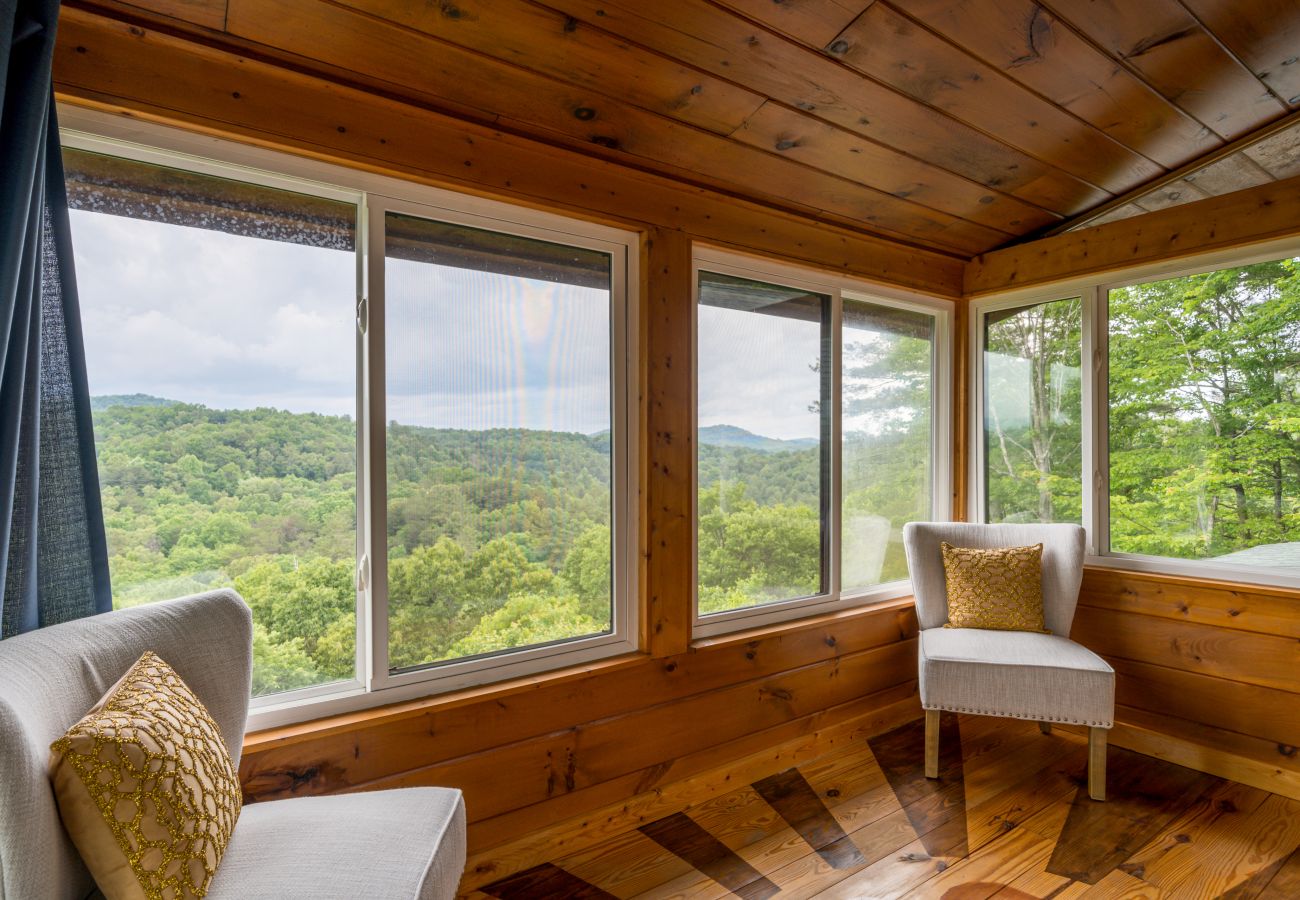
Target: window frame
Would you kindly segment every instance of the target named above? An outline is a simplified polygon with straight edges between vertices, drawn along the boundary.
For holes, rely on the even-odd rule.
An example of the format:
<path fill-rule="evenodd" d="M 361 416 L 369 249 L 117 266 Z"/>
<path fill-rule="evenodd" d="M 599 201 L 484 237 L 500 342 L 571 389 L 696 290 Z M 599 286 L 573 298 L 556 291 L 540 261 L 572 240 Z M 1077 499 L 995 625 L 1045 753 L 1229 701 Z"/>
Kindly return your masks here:
<path fill-rule="evenodd" d="M 640 621 L 638 593 L 638 370 L 641 235 L 633 231 L 215 137 L 59 103 L 61 139 L 64 146 L 358 204 L 355 373 L 357 450 L 356 667 L 353 678 L 250 699 L 248 729 L 259 730 L 489 684 L 635 652 L 638 648 Z M 389 211 L 452 222 L 610 253 L 611 379 L 611 632 L 392 673 L 387 670 L 387 655 L 386 536 L 383 306 L 384 214 Z"/>
<path fill-rule="evenodd" d="M 1289 257 L 1300 257 L 1300 238 L 1289 237 L 1229 250 L 1218 250 L 985 296 L 971 300 L 968 326 L 969 452 L 967 514 L 970 522 L 986 521 L 986 486 L 984 482 L 983 361 L 982 340 L 985 316 L 989 313 L 1079 296 L 1083 303 L 1081 360 L 1082 376 L 1082 474 L 1083 525 L 1086 534 L 1085 565 L 1101 568 L 1275 587 L 1300 588 L 1300 575 L 1273 573 L 1263 567 L 1111 551 L 1109 544 L 1109 291 L 1148 282 L 1195 275 Z"/>
<path fill-rule="evenodd" d="M 693 245 L 691 274 L 692 306 L 691 349 L 692 383 L 690 416 L 695 444 L 691 473 L 692 571 L 691 606 L 693 639 L 710 638 L 751 628 L 772 625 L 827 612 L 889 601 L 911 595 L 911 580 L 903 579 L 845 593 L 841 587 L 842 483 L 841 471 L 842 411 L 842 313 L 845 299 L 933 316 L 934 332 L 931 360 L 932 397 L 931 472 L 931 517 L 936 521 L 951 520 L 951 379 L 953 302 L 794 264 L 698 243 Z M 830 492 L 823 544 L 826 548 L 827 589 L 822 593 L 704 615 L 699 612 L 698 555 L 699 548 L 698 343 L 699 280 L 701 271 L 739 277 L 829 295 L 831 352 L 829 473 L 826 482 Z"/>

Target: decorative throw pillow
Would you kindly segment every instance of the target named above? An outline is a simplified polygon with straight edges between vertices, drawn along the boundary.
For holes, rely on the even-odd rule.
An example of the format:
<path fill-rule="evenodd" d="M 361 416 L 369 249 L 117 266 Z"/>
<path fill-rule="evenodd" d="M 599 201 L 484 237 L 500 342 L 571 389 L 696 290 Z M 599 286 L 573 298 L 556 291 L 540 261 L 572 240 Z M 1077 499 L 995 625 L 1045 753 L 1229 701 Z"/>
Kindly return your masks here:
<path fill-rule="evenodd" d="M 945 627 L 1025 631 L 1046 633 L 1042 592 L 1042 544 L 1022 547 L 984 549 L 955 547 L 943 541 L 941 545 L 945 575 L 949 621 Z"/>
<path fill-rule="evenodd" d="M 153 653 L 147 651 L 82 720 L 52 745 L 51 774 L 63 823 L 107 900 L 186 900 L 204 897 L 224 853 L 242 805 L 238 775 L 218 729 L 205 707 L 170 666 Z"/>

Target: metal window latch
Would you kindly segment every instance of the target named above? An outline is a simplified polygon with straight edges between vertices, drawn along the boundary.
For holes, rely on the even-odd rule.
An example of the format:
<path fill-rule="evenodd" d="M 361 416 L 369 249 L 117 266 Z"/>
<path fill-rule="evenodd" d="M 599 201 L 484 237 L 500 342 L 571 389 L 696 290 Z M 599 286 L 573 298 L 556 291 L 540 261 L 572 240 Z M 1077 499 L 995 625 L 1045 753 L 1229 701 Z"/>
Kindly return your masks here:
<path fill-rule="evenodd" d="M 367 333 L 368 327 L 368 298 L 362 297 L 358 300 L 356 311 L 357 325 L 359 332 L 363 335 Z"/>
<path fill-rule="evenodd" d="M 360 558 L 356 570 L 355 584 L 357 592 L 363 592 L 368 590 L 370 585 L 370 561 L 367 553 Z"/>

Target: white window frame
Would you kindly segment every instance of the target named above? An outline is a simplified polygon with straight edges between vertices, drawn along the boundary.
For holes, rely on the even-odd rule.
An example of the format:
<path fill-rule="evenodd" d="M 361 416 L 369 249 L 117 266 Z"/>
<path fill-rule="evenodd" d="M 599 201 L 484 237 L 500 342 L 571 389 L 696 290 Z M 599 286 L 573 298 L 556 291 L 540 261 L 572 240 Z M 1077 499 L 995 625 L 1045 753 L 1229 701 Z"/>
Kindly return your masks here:
<path fill-rule="evenodd" d="M 637 384 L 639 235 L 634 232 L 385 176 L 108 113 L 62 104 L 58 108 L 63 145 L 357 204 L 357 342 L 356 346 L 357 440 L 357 661 L 355 678 L 250 699 L 249 730 L 265 729 L 529 675 L 637 651 L 639 632 L 637 593 Z M 384 216 L 388 211 L 457 223 L 611 254 L 611 396 L 612 631 L 393 673 L 388 671 L 386 496 L 384 330 L 383 304 Z"/>
<path fill-rule="evenodd" d="M 932 358 L 931 517 L 938 522 L 951 519 L 950 481 L 951 459 L 951 335 L 954 304 L 950 301 L 788 263 L 711 246 L 695 244 L 692 265 L 692 368 L 691 427 L 698 430 L 698 320 L 700 271 L 704 271 L 796 288 L 830 296 L 830 331 L 832 347 L 829 498 L 829 534 L 826 538 L 828 575 L 827 590 L 820 594 L 702 615 L 699 611 L 698 584 L 698 468 L 699 446 L 692 461 L 692 634 L 700 639 L 788 621 L 822 613 L 910 596 L 911 580 L 900 580 L 849 592 L 841 591 L 840 570 L 842 511 L 840 458 L 841 448 L 842 309 L 845 299 L 931 315 L 935 321 Z"/>
<path fill-rule="evenodd" d="M 1085 564 L 1099 568 L 1227 581 L 1236 583 L 1295 588 L 1300 587 L 1300 576 L 1276 573 L 1260 567 L 1111 551 L 1109 544 L 1109 471 L 1108 298 L 1111 290 L 1154 281 L 1193 275 L 1290 257 L 1300 257 L 1300 238 L 1290 237 L 1230 250 L 1218 250 L 1002 293 L 970 301 L 968 329 L 970 395 L 969 434 L 970 446 L 968 516 L 971 522 L 986 522 L 986 485 L 984 481 L 984 370 L 983 345 L 984 321 L 987 313 L 1076 297 L 1083 299 L 1081 361 L 1087 361 L 1082 382 L 1082 412 L 1083 440 L 1082 469 L 1083 525 L 1087 535 Z"/>

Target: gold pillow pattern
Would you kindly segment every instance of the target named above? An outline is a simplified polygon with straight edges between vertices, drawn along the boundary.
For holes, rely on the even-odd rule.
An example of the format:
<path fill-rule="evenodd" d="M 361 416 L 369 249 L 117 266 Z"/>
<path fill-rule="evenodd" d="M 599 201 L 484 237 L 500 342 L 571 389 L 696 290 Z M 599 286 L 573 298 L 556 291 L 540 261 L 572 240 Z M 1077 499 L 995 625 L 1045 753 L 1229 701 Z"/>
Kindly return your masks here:
<path fill-rule="evenodd" d="M 1042 543 L 1031 546 L 984 549 L 955 547 L 944 541 L 941 545 L 944 566 L 949 621 L 945 627 L 1024 631 L 1050 633 L 1045 627 L 1042 591 Z"/>
<path fill-rule="evenodd" d="M 228 843 L 242 805 L 238 775 L 217 726 L 201 702 L 170 666 L 152 652 L 146 652 L 83 719 L 52 745 L 51 773 L 63 822 L 101 890 L 109 900 L 187 900 L 204 897 Z"/>

